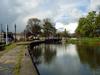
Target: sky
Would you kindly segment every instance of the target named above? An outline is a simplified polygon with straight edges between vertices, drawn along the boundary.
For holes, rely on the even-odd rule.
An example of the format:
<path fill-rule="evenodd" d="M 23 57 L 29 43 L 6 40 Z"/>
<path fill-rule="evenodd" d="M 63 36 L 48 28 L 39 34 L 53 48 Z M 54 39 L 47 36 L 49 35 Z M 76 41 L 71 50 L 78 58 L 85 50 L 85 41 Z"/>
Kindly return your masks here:
<path fill-rule="evenodd" d="M 0 24 L 3 24 L 3 28 L 5 28 L 6 23 L 7 24 L 9 25 L 9 29 L 10 31 L 14 31 L 14 24 L 18 25 L 17 26 L 17 32 L 22 32 L 25 28 L 27 24 L 28 19 L 31 18 L 37 18 L 41 19 L 41 20 L 45 18 L 49 18 L 53 20 L 57 29 L 61 31 L 65 29 L 66 27 L 66 30 L 70 33 L 74 33 L 74 32 L 78 25 L 78 21 L 80 17 L 85 16 L 86 16 L 88 12 L 93 10 L 95 11 L 99 11 L 100 7 L 100 0 L 0 0 Z"/>

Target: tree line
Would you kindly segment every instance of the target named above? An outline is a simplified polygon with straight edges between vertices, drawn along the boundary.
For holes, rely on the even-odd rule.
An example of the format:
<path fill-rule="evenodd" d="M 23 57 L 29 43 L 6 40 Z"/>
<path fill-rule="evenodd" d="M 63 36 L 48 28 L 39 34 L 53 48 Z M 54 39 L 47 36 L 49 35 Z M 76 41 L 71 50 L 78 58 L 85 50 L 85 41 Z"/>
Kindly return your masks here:
<path fill-rule="evenodd" d="M 79 21 L 78 26 L 76 30 L 76 35 L 80 37 L 99 37 L 100 35 L 100 12 L 98 13 L 95 11 L 91 11 L 93 12 L 89 12 L 87 16 L 85 17 L 80 18 Z"/>
<path fill-rule="evenodd" d="M 56 30 L 55 25 L 51 20 L 51 19 L 48 18 L 41 20 L 37 18 L 30 18 L 27 23 L 27 25 L 24 31 L 26 35 L 27 38 L 31 36 L 36 37 L 48 37 L 46 38 L 55 37 L 67 37 L 68 36 L 68 32 L 65 30 L 62 32 L 57 32 L 57 28 Z"/>

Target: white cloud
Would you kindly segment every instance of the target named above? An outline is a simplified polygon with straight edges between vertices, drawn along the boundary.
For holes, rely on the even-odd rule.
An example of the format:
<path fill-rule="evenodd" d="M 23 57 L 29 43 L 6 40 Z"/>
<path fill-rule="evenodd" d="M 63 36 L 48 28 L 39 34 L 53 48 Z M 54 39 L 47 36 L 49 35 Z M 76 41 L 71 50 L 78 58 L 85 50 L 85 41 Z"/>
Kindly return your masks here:
<path fill-rule="evenodd" d="M 58 23 L 57 22 L 55 26 L 56 28 L 57 29 L 61 31 L 63 31 L 64 27 L 65 28 L 64 24 L 63 24 L 59 22 Z"/>
<path fill-rule="evenodd" d="M 91 0 L 90 4 L 90 8 L 88 9 L 92 10 L 96 10 L 94 11 L 99 10 L 100 12 L 100 0 Z"/>
<path fill-rule="evenodd" d="M 84 15 L 86 12 L 83 12 L 83 10 L 81 10 L 81 8 L 80 9 L 78 7 L 83 7 L 85 6 L 88 5 L 88 0 L 82 0 L 82 1 L 81 0 L 65 0 L 65 2 L 61 0 L 61 1 L 60 0 L 58 4 L 59 4 L 59 11 L 58 11 L 58 15 L 56 15 L 56 17 L 55 17 L 55 22 L 59 22 L 60 21 L 60 22 L 71 23 L 71 22 L 77 22 L 80 17 L 85 15 Z M 60 2 L 62 2 L 60 3 Z M 63 3 L 61 4 L 61 3 Z"/>
<path fill-rule="evenodd" d="M 60 31 L 64 31 L 65 28 L 69 33 L 74 33 L 78 25 L 78 23 L 70 23 L 66 25 L 65 25 L 62 23 L 56 23 L 56 26 L 55 27 Z"/>
<path fill-rule="evenodd" d="M 70 31 L 68 32 L 70 33 L 74 33 L 78 25 L 78 23 L 69 23 L 69 24 L 65 26 L 66 30 Z"/>

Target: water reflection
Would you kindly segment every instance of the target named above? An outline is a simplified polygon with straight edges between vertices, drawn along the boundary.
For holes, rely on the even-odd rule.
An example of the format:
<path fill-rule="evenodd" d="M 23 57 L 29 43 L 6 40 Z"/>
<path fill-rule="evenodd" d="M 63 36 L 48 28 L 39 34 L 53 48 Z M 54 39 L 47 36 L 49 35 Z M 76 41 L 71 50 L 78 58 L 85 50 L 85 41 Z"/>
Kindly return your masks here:
<path fill-rule="evenodd" d="M 96 69 L 100 67 L 100 46 L 86 46 L 82 45 L 82 46 L 77 45 L 77 49 L 80 59 L 83 64 L 88 64 L 92 69 Z"/>
<path fill-rule="evenodd" d="M 34 61 L 36 64 L 39 64 L 43 61 L 41 60 L 45 60 L 42 62 L 47 63 L 49 64 L 51 61 L 52 63 L 52 61 L 56 55 L 56 48 L 52 48 L 51 45 L 47 45 L 43 44 L 43 45 L 32 47 L 34 48 L 30 50 L 32 50 L 32 54 Z"/>
<path fill-rule="evenodd" d="M 33 47 L 32 51 L 30 52 L 32 52 L 32 56 L 34 60 L 41 75 L 100 75 L 100 46 L 88 46 L 72 44 L 53 44 L 47 45 L 43 44 L 38 46 Z"/>
<path fill-rule="evenodd" d="M 30 51 L 32 51 L 32 55 L 33 59 L 36 64 L 40 64 L 41 62 L 42 51 L 40 47 L 38 46 L 34 46 L 36 47 L 32 47 L 34 48 Z"/>
<path fill-rule="evenodd" d="M 52 48 L 51 45 L 47 45 L 47 47 L 45 44 L 44 56 L 44 62 L 49 64 L 54 58 L 56 55 L 56 48 Z"/>

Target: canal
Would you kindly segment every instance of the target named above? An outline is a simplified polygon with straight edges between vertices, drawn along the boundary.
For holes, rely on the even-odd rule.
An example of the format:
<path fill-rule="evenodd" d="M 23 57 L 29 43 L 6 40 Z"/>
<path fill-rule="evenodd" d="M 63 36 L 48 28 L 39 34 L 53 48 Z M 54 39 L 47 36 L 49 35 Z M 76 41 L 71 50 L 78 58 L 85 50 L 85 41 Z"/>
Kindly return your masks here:
<path fill-rule="evenodd" d="M 69 44 L 41 44 L 41 45 L 33 47 L 31 51 L 32 51 L 32 55 L 37 68 L 40 74 L 41 75 L 100 75 L 100 46 L 90 46 L 86 45 L 85 47 L 85 45 Z"/>

